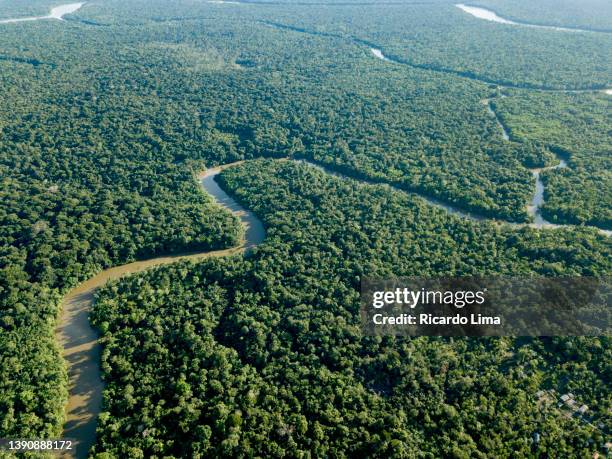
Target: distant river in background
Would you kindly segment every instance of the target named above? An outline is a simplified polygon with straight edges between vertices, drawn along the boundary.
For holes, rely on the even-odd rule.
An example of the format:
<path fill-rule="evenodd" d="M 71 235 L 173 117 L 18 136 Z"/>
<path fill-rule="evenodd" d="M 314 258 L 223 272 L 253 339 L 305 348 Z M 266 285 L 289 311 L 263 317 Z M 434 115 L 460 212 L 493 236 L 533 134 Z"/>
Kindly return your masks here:
<path fill-rule="evenodd" d="M 75 3 L 62 5 L 52 8 L 49 15 L 45 16 L 35 17 L 28 17 L 9 19 L 0 20 L 0 24 L 13 23 L 35 21 L 39 20 L 52 19 L 63 20 L 63 16 L 73 13 L 82 7 L 85 4 L 81 2 L 82 3 Z"/>
<path fill-rule="evenodd" d="M 456 4 L 455 6 L 467 13 L 484 20 L 495 22 L 503 24 L 520 26 L 568 32 L 597 32 L 593 30 L 544 25 L 513 21 L 499 16 L 493 11 L 481 7 L 471 6 L 463 4 Z"/>

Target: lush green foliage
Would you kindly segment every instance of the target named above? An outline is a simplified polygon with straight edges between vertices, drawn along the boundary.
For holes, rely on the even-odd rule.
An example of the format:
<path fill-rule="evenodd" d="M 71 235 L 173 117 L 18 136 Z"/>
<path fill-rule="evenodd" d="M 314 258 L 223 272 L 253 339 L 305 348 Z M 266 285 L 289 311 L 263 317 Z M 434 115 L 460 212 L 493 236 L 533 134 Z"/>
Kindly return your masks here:
<path fill-rule="evenodd" d="M 609 391 L 610 352 L 608 340 L 418 339 L 368 338 L 360 334 L 358 289 L 360 276 L 467 274 L 478 273 L 602 274 L 611 270 L 610 241 L 593 231 L 503 231 L 491 224 L 476 224 L 452 217 L 417 198 L 385 187 L 336 178 L 310 167 L 292 162 L 256 161 L 224 172 L 222 184 L 264 219 L 269 237 L 251 258 L 209 261 L 196 265 L 183 264 L 157 270 L 109 285 L 99 295 L 93 319 L 104 335 L 103 367 L 108 385 L 96 451 L 118 457 L 126 451 L 133 457 L 412 457 L 418 451 L 421 457 L 511 457 L 530 455 L 533 432 L 543 433 L 538 453 L 554 456 L 583 455 L 587 438 L 604 439 L 576 420 L 564 418 L 555 408 L 540 413 L 534 392 L 542 388 L 570 390 L 604 416 L 612 401 Z"/>
<path fill-rule="evenodd" d="M 554 129 L 526 131 L 521 143 L 504 142 L 496 125 L 480 102 L 497 91 L 456 73 L 471 73 L 520 85 L 585 86 L 606 84 L 610 73 L 607 36 L 547 35 L 539 31 L 508 30 L 466 16 L 446 1 L 429 5 L 308 7 L 297 5 L 217 5 L 195 0 L 176 1 L 110 0 L 88 3 L 69 20 L 0 25 L 0 332 L 0 436 L 53 436 L 59 432 L 66 393 L 64 368 L 51 336 L 61 293 L 103 267 L 164 252 L 232 246 L 238 233 L 237 223 L 200 193 L 192 175 L 199 167 L 264 156 L 306 156 L 358 176 L 393 183 L 499 219 L 526 221 L 525 206 L 534 189 L 529 167 L 546 162 L 550 155 L 539 143 L 557 144 Z M 609 250 L 593 231 L 542 233 L 527 231 L 511 233 L 447 219 L 446 215 L 392 194 L 412 210 L 408 221 L 388 219 L 390 227 L 375 225 L 377 237 L 350 231 L 343 222 L 320 220 L 341 213 L 325 212 L 308 228 L 308 217 L 318 216 L 316 205 L 298 217 L 283 199 L 274 199 L 275 210 L 248 200 L 272 227 L 296 228 L 289 216 L 304 225 L 297 240 L 271 235 L 260 269 L 267 275 L 278 260 L 274 280 L 306 268 L 305 288 L 315 283 L 322 298 L 332 298 L 335 278 L 351 293 L 355 277 L 388 264 L 388 272 L 402 273 L 415 265 L 430 273 L 455 272 L 600 272 Z M 275 399 L 281 397 L 279 378 L 291 367 L 276 359 L 271 376 L 261 375 L 267 353 L 250 344 L 234 350 L 218 333 L 216 310 L 211 306 L 201 332 L 189 341 L 214 345 L 210 352 L 232 363 L 233 370 L 208 365 L 216 379 L 231 381 L 241 390 L 251 387 L 251 374 Z M 324 425 L 316 450 L 306 434 L 296 448 L 324 451 L 371 447 L 383 454 L 384 433 L 398 422 L 381 414 L 389 405 L 366 388 L 368 365 L 362 362 L 362 375 L 341 380 L 364 399 L 364 408 L 352 421 L 349 440 Z M 551 173 L 547 182 L 564 196 L 563 203 L 550 196 L 547 211 L 565 219 L 607 224 L 609 193 L 598 176 L 578 169 L 592 160 L 574 150 L 574 136 L 563 143 L 576 157 L 566 174 L 575 192 L 570 195 Z M 592 342 L 577 345 L 577 366 L 594 388 L 584 395 L 606 407 L 596 366 L 610 347 L 604 340 L 599 349 Z M 228 282 L 208 292 L 208 270 L 194 286 L 205 289 L 192 300 L 206 305 L 226 301 L 228 313 L 235 303 Z M 497 365 L 498 344 L 458 342 L 450 345 L 459 360 L 465 346 L 480 348 L 478 372 Z M 385 51 L 423 67 L 448 68 L 449 74 L 383 62 L 373 57 L 367 45 L 353 38 L 380 43 Z M 161 302 L 150 304 L 171 324 L 187 324 L 182 292 L 174 309 L 166 303 L 171 293 L 159 292 Z M 0 1 L 0 17 L 46 13 L 49 2 L 32 2 L 18 12 L 16 2 Z M 130 441 L 125 431 L 115 439 L 111 433 L 114 417 L 104 421 L 104 449 L 113 450 Z M 435 431 L 429 425 L 411 441 L 405 436 L 420 429 L 415 421 L 405 432 L 398 427 L 396 439 L 416 446 Z M 418 365 L 437 378 L 425 355 L 447 352 L 434 341 L 425 343 Z M 510 424 L 488 419 L 489 429 L 514 446 Z M 232 261 L 239 279 L 259 279 L 251 262 Z M 345 338 L 307 345 L 325 349 L 328 364 L 339 365 L 332 344 Z M 361 193 L 334 203 L 342 213 L 368 196 Z M 284 442 L 280 421 L 264 421 L 264 414 L 257 420 Z M 266 297 L 267 314 L 289 294 Z M 321 410 L 330 423 L 338 413 L 316 404 L 309 415 Z M 228 433 L 221 421 L 209 438 L 219 439 Z M 573 445 L 579 444 L 555 430 L 550 438 Z M 297 26 L 315 34 L 272 27 L 270 23 Z M 291 301 L 317 306 L 306 292 Z M 270 336 L 274 350 L 285 353 L 284 341 Z M 390 192 L 378 187 L 375 192 L 382 207 Z M 365 441 L 366 427 L 379 433 L 380 440 Z M 312 263 L 287 264 L 294 252 Z M 539 354 L 545 363 L 557 354 L 548 347 Z M 408 354 L 389 354 L 390 362 L 409 361 Z M 511 108 L 500 110 L 515 133 Z M 435 424 L 443 423 L 445 408 L 438 404 Z M 245 300 L 245 312 L 258 307 L 258 299 Z M 574 369 L 566 358 L 557 364 L 569 373 Z M 325 373 L 312 386 L 323 392 Z M 247 202 L 237 182 L 228 185 Z M 474 438 L 475 448 L 485 450 L 484 439 Z M 351 320 L 352 303 L 346 303 L 345 320 Z M 240 337 L 239 330 L 222 329 L 227 336 Z M 495 413 L 514 410 L 515 405 L 501 405 Z M 412 226 L 418 214 L 428 215 L 417 227 Z M 496 373 L 482 387 L 497 386 Z M 467 360 L 456 370 L 470 375 Z M 383 420 L 375 427 L 362 414 Z M 329 392 L 319 396 L 327 402 L 337 396 Z M 526 102 L 518 115 L 533 113 Z M 355 412 L 346 404 L 342 411 L 350 418 Z M 420 399 L 417 408 L 440 398 Z M 463 444 L 438 438 L 439 445 Z M 597 199 L 590 216 L 583 210 Z M 278 413 L 271 401 L 265 413 Z M 168 382 L 178 375 L 166 368 Z M 240 368 L 236 359 L 253 359 Z M 562 216 L 561 206 L 571 206 L 567 216 Z M 330 246 L 314 244 L 314 235 Z M 278 171 L 289 181 L 292 171 Z M 523 97 L 514 93 L 502 103 Z M 462 410 L 476 416 L 468 403 Z M 209 415 L 224 420 L 223 411 Z M 168 342 L 159 348 L 180 348 Z M 285 191 L 289 182 L 274 185 Z"/>

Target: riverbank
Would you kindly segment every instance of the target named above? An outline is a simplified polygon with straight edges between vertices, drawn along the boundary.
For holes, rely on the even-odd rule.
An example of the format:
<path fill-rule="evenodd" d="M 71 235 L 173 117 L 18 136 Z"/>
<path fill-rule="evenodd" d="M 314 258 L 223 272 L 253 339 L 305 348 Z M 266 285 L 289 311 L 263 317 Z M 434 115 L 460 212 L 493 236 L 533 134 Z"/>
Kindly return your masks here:
<path fill-rule="evenodd" d="M 487 221 L 511 228 L 515 228 L 530 227 L 536 229 L 546 229 L 577 228 L 577 225 L 565 224 L 555 224 L 548 222 L 542 223 L 538 221 L 534 221 L 530 223 L 518 223 L 495 219 L 461 209 L 446 203 L 430 196 L 425 195 L 414 190 L 409 190 L 381 181 L 376 182 L 365 178 L 355 177 L 345 174 L 340 171 L 330 168 L 330 166 L 307 159 L 298 159 L 298 161 L 334 176 L 345 179 L 350 179 L 375 185 L 381 185 L 388 186 L 402 192 L 409 193 L 419 197 L 430 205 L 441 209 L 450 214 L 476 222 L 482 222 Z M 561 167 L 561 164 L 539 169 L 529 169 L 532 173 Z M 612 231 L 607 230 L 595 227 L 592 227 L 602 234 L 608 236 L 612 236 Z M 531 202 L 537 198 L 537 188 Z"/>
<path fill-rule="evenodd" d="M 500 88 L 517 89 L 550 93 L 596 93 L 601 92 L 609 95 L 612 94 L 612 88 L 603 88 L 567 89 L 560 89 L 545 87 L 535 86 L 528 84 L 524 85 L 512 84 L 502 82 L 490 79 L 467 72 L 460 71 L 447 68 L 438 67 L 434 65 L 424 64 L 417 64 L 395 58 L 390 57 L 384 54 L 382 50 L 373 46 L 372 44 L 363 42 L 356 42 L 359 44 L 364 44 L 370 47 L 371 54 L 377 58 L 386 62 L 403 65 L 422 70 L 452 75 L 488 85 L 494 85 Z"/>

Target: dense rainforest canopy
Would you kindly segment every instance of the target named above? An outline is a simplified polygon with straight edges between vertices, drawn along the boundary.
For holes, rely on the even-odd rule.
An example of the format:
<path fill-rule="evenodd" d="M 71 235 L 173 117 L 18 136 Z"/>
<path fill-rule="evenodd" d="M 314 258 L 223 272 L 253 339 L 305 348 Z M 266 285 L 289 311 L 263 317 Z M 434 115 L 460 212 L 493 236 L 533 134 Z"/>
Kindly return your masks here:
<path fill-rule="evenodd" d="M 528 456 L 532 451 L 531 438 L 535 431 L 544 433 L 537 453 L 567 455 L 588 452 L 592 430 L 552 409 L 541 410 L 535 393 L 548 387 L 575 393 L 604 419 L 611 403 L 608 378 L 610 350 L 608 338 L 527 340 L 515 339 L 402 339 L 361 336 L 358 291 L 361 276 L 501 274 L 599 274 L 610 271 L 609 240 L 591 230 L 580 233 L 501 230 L 490 223 L 473 224 L 427 205 L 421 199 L 378 185 L 361 185 L 294 162 L 257 161 L 224 172 L 221 183 L 263 219 L 269 237 L 251 258 L 223 260 L 161 269 L 107 286 L 99 295 L 93 321 L 104 333 L 103 369 L 108 383 L 96 450 L 116 456 L 127 450 L 135 457 L 373 457 L 411 457 L 410 451 L 421 451 L 420 457 L 491 457 Z"/>
<path fill-rule="evenodd" d="M 546 202 L 543 211 L 551 221 L 610 228 L 610 96 L 600 92 L 570 94 L 529 89 L 603 88 L 611 85 L 610 34 L 554 32 L 489 23 L 463 13 L 450 2 L 344 2 L 335 6 L 282 2 L 224 4 L 195 1 L 93 0 L 65 19 L 0 25 L 0 437 L 59 436 L 67 390 L 65 369 L 53 335 L 60 297 L 72 286 L 107 267 L 158 254 L 235 246 L 240 233 L 238 222 L 200 190 L 193 173 L 207 166 L 260 157 L 306 157 L 352 176 L 393 184 L 496 220 L 526 222 L 535 184 L 530 168 L 553 164 L 560 150 L 570 167 L 544 173 Z M 610 274 L 610 242 L 591 227 L 538 231 L 455 219 L 408 193 L 343 181 L 292 163 L 258 161 L 224 173 L 222 184 L 262 218 L 270 230 L 265 245 L 253 256 L 162 269 L 115 284 L 101 292 L 95 319 L 105 338 L 106 412 L 100 423 L 98 452 L 116 454 L 125 447 L 137 454 L 300 455 L 407 454 L 415 448 L 433 456 L 528 451 L 534 431 L 542 432 L 541 451 L 586 451 L 585 441 L 602 442 L 601 432 L 554 412 L 539 414 L 532 394 L 540 388 L 572 390 L 609 422 L 610 348 L 608 339 L 367 341 L 356 329 L 356 280 L 363 274 L 456 273 Z M 0 18 L 46 15 L 56 1 L 0 2 Z M 531 2 L 488 1 L 479 3 L 515 18 L 541 20 Z M 556 11 L 555 23 L 604 28 L 607 10 L 590 18 Z M 482 102 L 488 98 L 512 136 L 508 142 Z M 378 47 L 399 64 L 376 59 L 371 48 Z M 131 353 L 154 349 L 145 356 Z"/>

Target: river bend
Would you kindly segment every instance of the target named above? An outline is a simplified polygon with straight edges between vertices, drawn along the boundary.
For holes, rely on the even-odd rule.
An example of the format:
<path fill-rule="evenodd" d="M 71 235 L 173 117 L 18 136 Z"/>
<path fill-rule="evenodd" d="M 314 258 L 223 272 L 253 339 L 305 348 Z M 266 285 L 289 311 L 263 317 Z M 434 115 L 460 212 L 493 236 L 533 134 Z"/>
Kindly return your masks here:
<path fill-rule="evenodd" d="M 538 168 L 529 168 L 535 180 L 535 191 L 531 201 L 527 206 L 527 211 L 533 220 L 532 227 L 539 228 L 555 228 L 565 226 L 551 223 L 544 218 L 541 213 L 541 208 L 544 203 L 544 185 L 541 179 L 541 173 L 545 171 L 557 169 L 567 168 L 568 164 L 564 159 L 556 155 L 558 161 L 557 165 Z M 485 99 L 482 101 L 485 105 L 488 113 L 495 119 L 496 123 L 501 131 L 503 140 L 510 141 L 510 134 L 499 118 L 497 114 L 493 109 L 491 105 L 491 99 Z M 604 232 L 604 230 L 599 230 Z"/>
<path fill-rule="evenodd" d="M 57 340 L 63 349 L 63 355 L 67 365 L 69 380 L 69 397 L 66 409 L 66 420 L 62 437 L 74 439 L 74 455 L 65 457 L 85 458 L 95 441 L 97 419 L 102 407 L 103 384 L 100 369 L 101 348 L 98 342 L 98 332 L 89 324 L 89 314 L 92 307 L 96 290 L 110 281 L 154 267 L 177 262 L 183 260 L 200 260 L 206 258 L 227 256 L 245 252 L 261 243 L 265 237 L 265 230 L 261 221 L 251 212 L 244 208 L 221 189 L 214 179 L 222 170 L 240 163 L 234 163 L 208 170 L 199 176 L 201 185 L 214 199 L 221 206 L 230 211 L 239 218 L 244 230 L 244 237 L 239 245 L 230 249 L 183 254 L 159 257 L 107 269 L 75 287 L 64 298 L 62 302 L 61 313 L 56 333 Z"/>
<path fill-rule="evenodd" d="M 144 260 L 105 270 L 74 288 L 63 298 L 61 315 L 56 331 L 56 335 L 68 367 L 69 383 L 69 398 L 66 410 L 66 422 L 64 426 L 63 438 L 71 438 L 75 440 L 75 455 L 67 457 L 86 458 L 88 452 L 95 442 L 95 435 L 97 419 L 102 407 L 102 394 L 104 386 L 101 378 L 100 365 L 101 348 L 98 342 L 98 332 L 89 324 L 89 313 L 93 305 L 95 291 L 109 281 L 140 272 L 153 267 L 174 263 L 182 260 L 200 260 L 206 258 L 227 256 L 244 253 L 262 243 L 266 233 L 262 222 L 251 212 L 244 208 L 219 187 L 214 178 L 223 170 L 241 163 L 237 162 L 211 169 L 200 175 L 201 185 L 211 195 L 217 203 L 237 216 L 245 230 L 244 237 L 239 245 L 230 249 L 173 255 Z M 414 192 L 418 196 L 430 204 L 446 211 L 451 214 L 477 221 L 488 220 L 484 217 L 469 213 L 427 196 Z M 323 165 L 309 160 L 298 161 L 345 180 L 350 178 Z M 571 225 L 553 225 L 547 222 L 541 223 L 537 221 L 531 224 L 522 224 L 499 222 L 517 228 L 527 226 L 540 228 L 547 227 L 571 227 Z M 403 192 L 407 191 L 388 184 L 381 184 Z M 599 230 L 609 236 L 612 232 Z M 353 179 L 361 182 L 372 183 L 361 179 Z M 539 199 L 537 189 L 534 201 Z M 536 203 L 537 208 L 542 203 Z"/>

